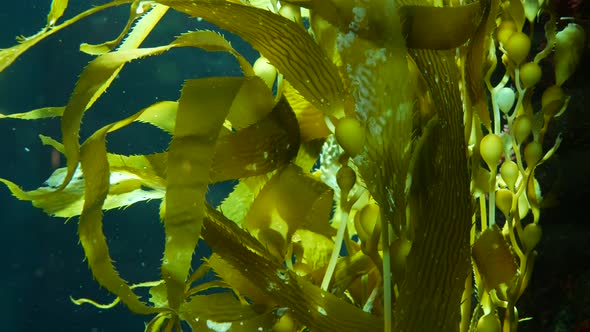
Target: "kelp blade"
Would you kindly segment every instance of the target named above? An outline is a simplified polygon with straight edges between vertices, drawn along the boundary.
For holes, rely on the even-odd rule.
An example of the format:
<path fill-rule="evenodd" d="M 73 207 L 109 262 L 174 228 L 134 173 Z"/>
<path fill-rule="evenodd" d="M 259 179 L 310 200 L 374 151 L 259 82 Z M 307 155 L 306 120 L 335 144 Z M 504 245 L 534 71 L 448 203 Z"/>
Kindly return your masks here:
<path fill-rule="evenodd" d="M 342 81 L 336 67 L 328 58 L 324 52 L 301 26 L 287 19 L 268 11 L 253 7 L 228 2 L 211 0 L 189 1 L 159 0 L 156 2 L 169 6 L 174 9 L 196 17 L 200 17 L 238 35 L 248 42 L 273 64 L 298 91 L 309 101 L 325 113 L 330 113 L 343 108 L 344 92 Z"/>
<path fill-rule="evenodd" d="M 232 103 L 242 84 L 242 79 L 228 78 L 224 80 L 217 79 L 213 85 L 210 79 L 189 80 L 184 85 L 179 103 L 174 135 L 168 153 L 168 165 L 164 220 L 166 235 L 166 242 L 162 266 L 162 275 L 167 287 L 169 305 L 173 308 L 178 308 L 184 299 L 185 283 L 192 260 L 192 256 L 201 233 L 205 195 L 209 181 L 209 169 L 212 164 L 216 141 Z"/>
<path fill-rule="evenodd" d="M 84 249 L 86 258 L 94 276 L 101 285 L 120 298 L 134 313 L 149 314 L 164 310 L 148 306 L 139 300 L 138 296 L 134 293 L 126 281 L 122 279 L 114 268 L 102 228 L 102 210 L 109 188 L 109 167 L 106 149 L 106 133 L 125 126 L 134 121 L 138 114 L 106 126 L 96 132 L 81 146 L 80 155 L 81 166 L 85 174 L 84 181 L 84 203 L 78 227 L 80 241 Z"/>

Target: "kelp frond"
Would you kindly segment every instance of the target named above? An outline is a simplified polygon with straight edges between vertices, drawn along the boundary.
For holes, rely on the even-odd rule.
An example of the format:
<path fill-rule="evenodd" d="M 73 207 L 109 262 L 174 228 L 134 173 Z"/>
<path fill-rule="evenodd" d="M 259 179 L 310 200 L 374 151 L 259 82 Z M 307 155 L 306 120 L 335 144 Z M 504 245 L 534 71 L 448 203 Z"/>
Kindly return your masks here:
<path fill-rule="evenodd" d="M 42 108 L 23 113 L 0 114 L 0 118 L 31 120 L 61 118 L 61 142 L 42 135 L 41 140 L 67 157 L 66 167 L 55 170 L 43 187 L 26 192 L 13 182 L 0 178 L 16 198 L 30 202 L 50 215 L 67 218 L 79 217 L 78 234 L 90 269 L 97 282 L 117 298 L 106 306 L 85 298 L 72 301 L 107 309 L 121 302 L 136 314 L 153 315 L 145 331 L 181 331 L 184 324 L 194 331 L 304 331 L 462 331 L 516 329 L 519 321 L 516 303 L 528 285 L 537 254 L 534 249 L 541 237 L 539 219 L 542 196 L 534 169 L 554 154 L 560 139 L 545 153 L 542 144 L 548 125 L 567 108 L 569 99 L 561 87 L 579 61 L 585 33 L 577 26 L 569 26 L 559 33 L 548 23 L 546 31 L 547 46 L 535 56 L 529 56 L 531 39 L 521 31 L 528 20 L 531 32 L 538 11 L 551 11 L 543 2 L 484 0 L 471 1 L 255 0 L 116 0 L 90 9 L 59 24 L 69 1 L 53 0 L 45 26 L 35 35 L 20 39 L 18 45 L 0 50 L 0 73 L 33 45 L 86 17 L 115 6 L 130 5 L 127 23 L 117 38 L 97 45 L 82 44 L 79 51 L 96 56 L 82 71 L 66 106 Z M 125 118 L 107 124 L 80 141 L 82 120 L 128 63 L 180 47 L 198 48 L 211 52 L 227 52 L 236 58 L 244 76 L 192 78 L 184 82 L 178 99 L 155 102 Z M 103 229 L 103 212 L 150 200 L 161 200 L 159 215 L 164 229 L 161 280 L 132 284 L 117 272 Z M 238 35 L 261 54 L 253 65 L 220 34 L 209 30 L 181 32 L 171 43 L 147 48 L 141 46 L 169 9 L 202 19 Z M 152 154 L 124 155 L 107 151 L 107 136 L 136 122 L 146 123 L 170 135 L 169 149 Z M 538 62 L 549 56 L 555 44 L 556 84 L 544 90 L 541 109 L 535 112 L 531 92 L 542 76 Z M 230 180 L 238 182 L 217 210 L 204 199 L 209 185 Z M 214 252 L 191 274 L 193 256 L 201 238 Z M 491 74 L 498 66 L 499 55 L 505 72 L 500 82 L 492 85 Z M 476 309 L 472 313 L 471 300 L 474 287 L 478 290 Z M 136 287 L 149 287 L 149 298 L 142 298 Z M 209 269 L 219 277 L 215 280 L 203 281 Z M 496 206 L 505 218 L 496 218 Z"/>

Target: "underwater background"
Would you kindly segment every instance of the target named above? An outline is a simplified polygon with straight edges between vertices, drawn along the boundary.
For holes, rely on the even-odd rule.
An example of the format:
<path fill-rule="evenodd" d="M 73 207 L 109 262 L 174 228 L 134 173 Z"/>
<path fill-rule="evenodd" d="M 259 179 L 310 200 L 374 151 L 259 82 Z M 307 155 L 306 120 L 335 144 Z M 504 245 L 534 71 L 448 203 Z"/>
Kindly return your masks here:
<path fill-rule="evenodd" d="M 590 210 L 590 130 L 590 50 L 586 44 L 583 60 L 576 74 L 565 85 L 565 89 L 572 97 L 568 110 L 552 124 L 550 138 L 562 132 L 564 140 L 556 155 L 537 171 L 545 198 L 541 219 L 544 231 L 532 280 L 519 305 L 520 316 L 534 318 L 519 325 L 519 331 L 590 331 Z M 141 331 L 147 317 L 133 314 L 121 304 L 110 310 L 101 310 L 89 305 L 77 306 L 69 298 L 87 297 L 105 303 L 114 299 L 93 280 L 78 241 L 76 219 L 68 221 L 49 217 L 29 203 L 16 200 L 5 187 L 0 187 L 0 253 L 4 258 L 0 266 L 0 322 L 4 331 Z M 128 14 L 127 6 L 99 13 L 43 41 L 22 56 L 0 75 L 0 114 L 23 112 L 41 107 L 65 105 L 81 70 L 93 58 L 78 51 L 80 42 L 96 43 L 114 38 L 125 24 Z M 82 139 L 105 124 L 122 118 L 158 100 L 177 100 L 184 79 L 211 76 L 239 76 L 241 72 L 234 58 L 225 53 L 210 53 L 192 48 L 171 50 L 163 55 L 144 59 L 128 64 L 107 92 L 84 118 Z M 158 201 L 129 207 L 123 211 L 105 212 L 105 233 L 118 269 L 128 280 L 155 280 L 159 278 L 161 254 L 163 250 L 163 229 L 158 218 Z M 32 121 L 1 119 L 0 124 L 0 176 L 16 181 L 28 190 L 36 188 L 57 168 L 66 165 L 57 152 L 41 143 L 37 135 L 41 133 L 56 138 L 60 137 L 59 119 Z M 4 1 L 0 14 L 0 48 L 13 46 L 15 36 L 34 34 L 44 21 L 50 2 L 36 0 Z M 109 135 L 108 148 L 115 153 L 148 153 L 166 150 L 169 137 L 151 126 L 135 123 L 125 130 Z M 198 29 L 220 29 L 175 12 L 169 12 L 144 45 L 151 46 L 169 43 L 178 32 Z M 251 62 L 259 56 L 249 45 L 228 33 L 223 34 Z M 78 1 L 70 3 L 66 16 L 94 5 L 109 1 Z M 209 189 L 208 200 L 214 204 L 222 198 L 231 183 Z M 589 31 L 588 14 L 582 13 L 584 27 Z M 590 6 L 581 4 L 576 10 L 587 11 Z M 208 248 L 200 250 L 206 255 Z"/>

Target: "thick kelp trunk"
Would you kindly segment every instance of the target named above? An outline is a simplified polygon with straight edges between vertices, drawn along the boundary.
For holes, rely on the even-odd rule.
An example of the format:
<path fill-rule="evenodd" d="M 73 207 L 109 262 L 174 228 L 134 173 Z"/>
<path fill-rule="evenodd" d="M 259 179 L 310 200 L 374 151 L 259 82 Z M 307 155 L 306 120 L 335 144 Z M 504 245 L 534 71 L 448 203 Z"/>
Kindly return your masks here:
<path fill-rule="evenodd" d="M 459 89 L 460 76 L 451 51 L 434 51 L 410 50 L 421 72 L 434 74 L 423 76 L 432 94 L 432 102 L 429 106 L 434 108 L 436 115 L 426 127 L 416 166 L 410 201 L 413 216 L 414 238 L 407 262 L 405 283 L 401 287 L 394 313 L 395 331 L 458 331 L 460 319 L 460 303 L 466 279 L 469 275 L 470 263 L 469 233 L 471 226 L 471 216 L 472 206 L 469 188 L 469 175 L 467 165 L 467 154 L 464 137 L 463 115 Z"/>

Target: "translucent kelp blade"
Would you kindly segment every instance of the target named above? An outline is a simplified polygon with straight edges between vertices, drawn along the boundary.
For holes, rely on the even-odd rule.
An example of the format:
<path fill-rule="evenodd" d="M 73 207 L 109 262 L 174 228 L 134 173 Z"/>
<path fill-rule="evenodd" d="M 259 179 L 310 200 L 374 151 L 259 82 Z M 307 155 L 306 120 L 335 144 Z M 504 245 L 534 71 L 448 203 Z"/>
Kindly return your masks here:
<path fill-rule="evenodd" d="M 405 37 L 407 47 L 410 48 L 440 50 L 458 47 L 465 43 L 472 35 L 478 26 L 482 17 L 484 0 L 474 2 L 466 5 L 454 7 L 441 7 L 404 5 L 404 3 L 410 3 L 416 1 L 402 1 L 399 10 L 400 19 L 402 23 L 402 33 Z"/>
<path fill-rule="evenodd" d="M 28 112 L 20 113 L 16 113 L 4 115 L 5 114 L 0 114 L 0 119 L 4 118 L 8 118 L 26 120 L 35 120 L 40 119 L 57 117 L 61 117 L 66 107 L 43 107 L 45 108 L 36 109 Z"/>
<path fill-rule="evenodd" d="M 160 332 L 164 330 L 165 326 L 165 325 L 170 317 L 170 314 L 164 313 L 160 313 L 151 320 L 146 326 L 144 330 L 144 332 Z"/>
<path fill-rule="evenodd" d="M 303 249 L 303 254 L 300 261 L 308 266 L 314 271 L 327 266 L 334 247 L 334 241 L 323 235 L 304 229 L 300 229 L 295 232 L 294 240 L 295 238 Z"/>
<path fill-rule="evenodd" d="M 80 161 L 84 174 L 84 203 L 78 226 L 79 237 L 82 245 L 90 268 L 96 280 L 109 291 L 119 297 L 134 313 L 150 314 L 162 310 L 151 307 L 142 302 L 130 287 L 128 283 L 119 276 L 113 265 L 102 229 L 102 209 L 109 190 L 109 179 L 110 175 L 106 149 L 106 137 L 107 133 L 125 126 L 137 118 L 137 114 L 133 116 L 106 126 L 96 132 L 84 142 L 80 150 Z"/>
<path fill-rule="evenodd" d="M 50 27 L 54 25 L 61 16 L 62 16 L 66 9 L 68 5 L 68 0 L 52 0 L 50 11 L 47 17 L 47 26 Z"/>
<path fill-rule="evenodd" d="M 190 43 L 195 44 L 199 47 L 208 51 L 212 51 L 217 52 L 221 51 L 230 53 L 236 58 L 245 76 L 249 77 L 255 75 L 251 65 L 240 53 L 236 51 L 226 39 L 219 33 L 212 31 L 203 30 L 182 35 L 177 40 L 182 43 L 185 36 L 191 40 Z"/>
<path fill-rule="evenodd" d="M 220 137 L 215 148 L 215 155 L 210 174 L 211 183 L 263 174 L 278 168 L 286 164 L 296 156 L 299 148 L 299 130 L 295 117 L 286 100 L 282 99 L 268 116 L 247 128 Z"/>
<path fill-rule="evenodd" d="M 140 116 L 136 121 L 147 123 L 152 125 L 161 129 L 169 134 L 173 134 L 174 130 L 177 109 L 178 107 L 178 103 L 174 101 L 163 101 L 154 104 L 145 109 Z"/>
<path fill-rule="evenodd" d="M 303 228 L 322 234 L 328 237 L 335 235 L 335 230 L 328 224 L 333 201 L 333 190 L 319 180 L 304 172 L 297 166 L 291 164 L 276 173 L 273 177 L 265 186 L 253 203 L 246 217 L 244 226 L 249 230 L 270 228 L 282 234 L 289 241 L 292 234 L 298 229 Z"/>
<path fill-rule="evenodd" d="M 278 317 L 270 309 L 262 313 L 256 310 L 255 306 L 240 303 L 231 292 L 220 293 L 207 295 L 197 295 L 193 296 L 180 307 L 180 318 L 187 322 L 191 327 L 193 331 L 239 331 L 248 332 L 261 330 L 266 331 L 271 329 Z"/>
<path fill-rule="evenodd" d="M 499 8 L 498 4 L 498 0 L 488 0 L 488 8 L 484 8 L 482 19 L 479 25 L 471 38 L 469 43 L 466 64 L 466 80 L 468 93 L 477 115 L 484 126 L 491 132 L 491 121 L 488 108 L 487 99 L 483 83 L 485 74 L 488 70 L 487 59 L 487 51 L 493 41 L 490 37 L 491 31 L 496 28 L 496 19 Z"/>
<path fill-rule="evenodd" d="M 407 258 L 406 275 L 421 275 L 421 278 L 406 278 L 394 309 L 395 325 L 404 330 L 414 330 L 419 326 L 425 330 L 453 330 L 459 325 L 460 317 L 459 309 L 465 281 L 455 276 L 467 276 L 469 272 L 469 230 L 471 226 L 471 201 L 468 166 L 464 133 L 461 88 L 461 72 L 455 61 L 456 50 L 452 49 L 447 51 L 413 50 L 409 52 L 415 61 L 423 76 L 433 101 L 429 106 L 436 110 L 437 118 L 428 123 L 420 143 L 422 147 L 415 157 L 412 176 L 411 204 L 414 232 L 414 238 L 411 250 Z M 419 302 L 424 298 L 430 298 L 428 302 Z M 440 82 L 439 77 L 449 78 Z M 429 312 L 428 317 L 424 316 L 425 312 Z"/>
<path fill-rule="evenodd" d="M 296 89 L 307 99 L 319 109 L 326 113 L 330 113 L 343 108 L 344 91 L 343 86 L 338 70 L 323 51 L 300 25 L 283 17 L 266 10 L 227 2 L 210 0 L 192 1 L 158 0 L 157 2 L 166 5 L 195 17 L 200 17 L 225 29 L 237 34 L 248 42 L 273 64 Z"/>
<path fill-rule="evenodd" d="M 110 183 L 109 192 L 103 206 L 103 210 L 125 207 L 138 202 L 153 199 L 160 199 L 164 197 L 167 153 L 129 156 L 108 153 L 107 156 L 110 168 Z M 32 201 L 33 205 L 44 210 L 47 214 L 58 217 L 70 218 L 81 214 L 84 197 L 84 181 L 81 169 L 77 168 L 72 179 L 63 190 L 59 191 L 54 190 L 63 183 L 67 173 L 67 168 L 59 168 L 45 181 L 46 185 L 35 190 L 27 192 L 23 191 L 15 184 L 7 180 L 0 179 L 18 199 Z M 156 103 L 135 114 L 135 121 L 147 122 L 171 133 L 173 132 L 177 103 L 165 101 Z M 24 119 L 36 119 L 53 116 L 58 116 L 63 107 L 58 107 L 35 110 L 30 112 L 18 114 L 12 114 L 6 117 Z M 64 153 L 63 145 L 49 137 L 40 135 L 43 144 L 51 146 L 60 152 Z"/>
<path fill-rule="evenodd" d="M 369 273 L 373 269 L 377 269 L 371 258 L 363 253 L 362 251 L 359 251 L 351 256 L 341 257 L 338 261 L 335 269 L 333 285 L 330 288 L 335 290 L 337 295 L 342 293 L 349 288 L 352 283 L 361 276 Z"/>
<path fill-rule="evenodd" d="M 99 44 L 93 45 L 94 44 L 82 43 L 80 46 L 80 51 L 92 55 L 100 55 L 109 52 L 119 45 L 131 28 L 134 21 L 143 15 L 151 9 L 152 5 L 138 1 L 134 1 L 130 7 L 130 14 L 127 22 L 125 26 L 116 39 Z M 167 8 L 162 6 L 161 9 L 165 12 Z M 149 30 L 144 32 L 149 33 Z"/>
<path fill-rule="evenodd" d="M 30 37 L 23 37 L 19 38 L 19 44 L 9 48 L 0 50 L 0 72 L 12 64 L 20 55 L 39 42 L 49 36 L 59 31 L 68 26 L 73 24 L 82 19 L 96 13 L 108 8 L 131 2 L 130 0 L 121 0 L 119 1 L 115 1 L 102 5 L 94 7 L 66 21 L 59 25 L 54 26 L 50 29 L 43 29 L 38 33 Z"/>
<path fill-rule="evenodd" d="M 486 282 L 485 285 L 488 291 L 495 288 L 503 283 L 507 284 L 514 280 L 517 274 L 518 268 L 509 245 L 502 235 L 502 231 L 495 225 L 483 231 L 479 238 L 475 242 L 472 248 L 472 252 L 473 258 L 479 272 Z"/>
<path fill-rule="evenodd" d="M 215 78 L 187 81 L 183 88 L 178 108 L 174 134 L 169 150 L 164 222 L 166 235 L 166 242 L 162 266 L 162 275 L 166 283 L 170 308 L 177 309 L 184 299 L 186 277 L 191 265 L 192 256 L 199 238 L 202 224 L 205 195 L 209 181 L 209 170 L 212 165 L 216 141 L 235 96 L 240 89 L 243 79 L 228 78 L 224 79 Z"/>
<path fill-rule="evenodd" d="M 399 13 L 402 24 L 402 33 L 406 40 L 407 48 L 446 49 L 459 46 L 464 43 L 475 29 L 481 18 L 480 0 L 467 5 L 454 7 L 434 7 L 425 5 L 426 1 L 414 0 L 398 1 Z M 383 1 L 368 2 L 359 8 L 355 1 L 347 0 L 288 0 L 287 2 L 308 8 L 344 32 L 350 32 L 359 37 L 374 42 L 378 45 L 382 45 L 388 38 L 387 32 L 391 19 L 384 9 Z"/>
<path fill-rule="evenodd" d="M 305 99 L 296 91 L 288 81 L 284 80 L 283 83 L 283 94 L 289 102 L 298 120 L 301 134 L 301 141 L 306 142 L 320 138 L 324 138 L 330 135 L 331 133 L 326 124 L 324 118 L 324 114 Z"/>
<path fill-rule="evenodd" d="M 227 217 L 239 225 L 241 225 L 252 203 L 263 187 L 268 181 L 270 176 L 265 174 L 266 175 L 255 176 L 243 179 L 235 186 L 233 191 L 229 195 L 222 203 L 219 208 L 223 213 Z"/>
<path fill-rule="evenodd" d="M 227 119 L 231 124 L 231 128 L 238 130 L 254 124 L 270 113 L 275 105 L 275 100 L 272 92 L 260 77 L 256 76 L 250 76 L 246 75 L 247 79 L 245 80 L 239 93 L 235 98 L 231 109 Z"/>
<path fill-rule="evenodd" d="M 62 117 L 62 136 L 67 163 L 68 172 L 59 190 L 63 189 L 70 180 L 79 160 L 79 133 L 82 118 L 84 114 L 111 84 L 126 63 L 135 59 L 160 53 L 178 45 L 170 45 L 154 48 L 140 50 L 136 49 L 147 36 L 167 10 L 165 6 L 157 6 L 139 21 L 129 37 L 121 47 L 121 51 L 106 54 L 95 59 L 84 69 L 76 85 Z"/>
<path fill-rule="evenodd" d="M 274 299 L 279 307 L 285 307 L 292 311 L 296 317 L 312 331 L 383 331 L 383 323 L 380 319 L 338 298 L 332 294 L 324 291 L 293 272 L 285 269 L 281 263 L 267 258 L 268 253 L 261 252 L 252 248 L 249 243 L 259 243 L 251 235 L 223 216 L 220 212 L 208 207 L 206 213 L 204 228 L 202 233 L 203 237 L 215 253 L 240 275 L 230 276 L 230 280 L 225 280 L 230 284 L 239 279 L 245 279 L 249 281 L 251 287 L 255 287 L 261 292 Z M 238 290 L 248 297 L 247 293 Z"/>

